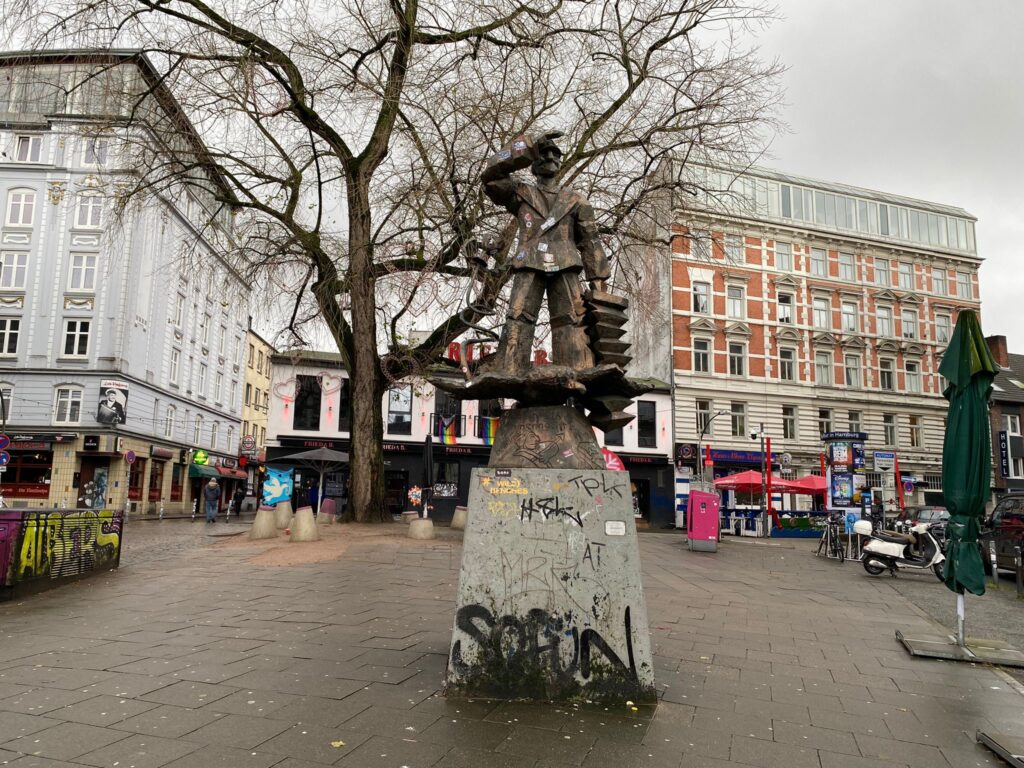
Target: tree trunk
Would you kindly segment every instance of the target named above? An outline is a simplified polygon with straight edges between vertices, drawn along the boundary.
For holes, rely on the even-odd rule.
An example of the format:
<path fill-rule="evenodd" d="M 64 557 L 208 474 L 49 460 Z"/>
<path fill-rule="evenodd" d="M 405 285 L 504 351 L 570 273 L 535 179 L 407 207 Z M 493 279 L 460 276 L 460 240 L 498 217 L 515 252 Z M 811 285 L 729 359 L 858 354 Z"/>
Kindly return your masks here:
<path fill-rule="evenodd" d="M 358 177 L 349 184 L 349 241 L 352 326 L 358 330 L 352 341 L 351 399 L 352 407 L 350 462 L 350 517 L 358 522 L 381 522 L 387 519 L 384 490 L 382 445 L 383 441 L 382 399 L 386 387 L 377 348 L 376 304 L 371 241 L 371 220 L 367 178 Z"/>

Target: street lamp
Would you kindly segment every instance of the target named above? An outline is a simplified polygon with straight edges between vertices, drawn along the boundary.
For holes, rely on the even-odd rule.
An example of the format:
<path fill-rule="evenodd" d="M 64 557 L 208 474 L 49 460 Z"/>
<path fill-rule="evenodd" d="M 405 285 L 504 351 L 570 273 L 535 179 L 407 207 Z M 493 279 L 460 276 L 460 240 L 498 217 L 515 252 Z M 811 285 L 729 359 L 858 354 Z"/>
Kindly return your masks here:
<path fill-rule="evenodd" d="M 766 467 L 765 440 L 764 425 L 760 422 L 758 431 L 753 431 L 749 434 L 752 440 L 756 439 L 760 439 L 761 469 L 762 491 L 760 499 L 760 516 L 762 523 L 762 529 L 767 536 L 768 528 L 766 501 L 767 490 L 766 485 L 766 476 L 765 471 Z"/>
<path fill-rule="evenodd" d="M 704 459 L 701 446 L 704 437 L 710 429 L 712 421 L 719 417 L 730 412 L 725 410 L 720 410 L 708 418 L 703 426 L 699 435 L 697 444 L 698 450 L 697 457 L 701 487 L 701 491 L 705 490 L 704 485 L 705 481 L 704 470 Z"/>

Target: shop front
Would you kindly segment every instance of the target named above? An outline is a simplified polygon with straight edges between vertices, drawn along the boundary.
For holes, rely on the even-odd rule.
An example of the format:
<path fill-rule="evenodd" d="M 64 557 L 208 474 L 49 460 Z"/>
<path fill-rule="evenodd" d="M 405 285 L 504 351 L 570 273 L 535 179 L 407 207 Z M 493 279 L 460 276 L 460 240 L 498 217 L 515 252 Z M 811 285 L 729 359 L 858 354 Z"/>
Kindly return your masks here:
<path fill-rule="evenodd" d="M 76 433 L 21 433 L 12 431 L 7 434 L 11 441 L 6 449 L 11 458 L 0 474 L 0 493 L 9 507 L 61 506 L 62 501 L 59 482 L 55 478 L 54 466 L 55 456 L 60 457 L 62 451 L 73 447 L 80 436 Z"/>
<path fill-rule="evenodd" d="M 621 459 L 630 475 L 630 485 L 634 514 L 638 523 L 652 527 L 671 527 L 674 523 L 674 469 L 667 456 L 657 456 L 646 454 L 634 454 L 616 451 L 616 455 Z"/>

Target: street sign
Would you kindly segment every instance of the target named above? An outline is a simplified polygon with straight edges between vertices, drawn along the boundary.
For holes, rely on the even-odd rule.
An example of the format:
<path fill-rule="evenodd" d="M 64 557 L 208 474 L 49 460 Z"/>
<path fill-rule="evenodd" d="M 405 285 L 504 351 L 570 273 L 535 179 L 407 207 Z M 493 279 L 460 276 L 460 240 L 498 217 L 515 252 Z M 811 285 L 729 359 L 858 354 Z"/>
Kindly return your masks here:
<path fill-rule="evenodd" d="M 250 435 L 244 436 L 241 441 L 241 447 L 243 451 L 250 451 L 254 450 L 256 443 L 254 437 Z"/>
<path fill-rule="evenodd" d="M 7 449 L 11 442 L 9 436 L 5 434 L 0 434 L 0 451 Z"/>
<path fill-rule="evenodd" d="M 9 462 L 11 458 L 10 454 L 5 451 L 0 450 L 0 466 L 6 466 Z"/>
<path fill-rule="evenodd" d="M 133 464 L 136 459 L 136 455 L 134 451 L 130 450 L 125 453 L 124 458 L 128 464 Z"/>
<path fill-rule="evenodd" d="M 896 455 L 895 452 L 874 451 L 873 453 L 874 467 L 876 471 L 887 471 L 893 469 Z"/>

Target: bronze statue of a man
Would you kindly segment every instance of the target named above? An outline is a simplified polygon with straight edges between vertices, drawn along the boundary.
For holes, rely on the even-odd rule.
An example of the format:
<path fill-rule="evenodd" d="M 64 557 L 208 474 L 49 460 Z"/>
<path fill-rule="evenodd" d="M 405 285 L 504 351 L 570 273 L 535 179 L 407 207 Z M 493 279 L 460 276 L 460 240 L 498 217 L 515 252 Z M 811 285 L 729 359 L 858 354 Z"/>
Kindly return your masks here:
<path fill-rule="evenodd" d="M 514 273 L 508 316 L 491 370 L 520 375 L 528 370 L 538 315 L 546 292 L 552 331 L 552 362 L 579 370 L 594 366 L 594 359 L 583 324 L 584 308 L 580 275 L 581 271 L 594 289 L 601 291 L 610 275 L 609 261 L 600 243 L 592 207 L 582 195 L 556 185 L 554 181 L 560 167 L 562 152 L 553 141 L 562 133 L 550 132 L 535 138 L 524 136 L 517 138 L 492 157 L 482 176 L 486 194 L 518 218 L 518 244 L 510 260 Z M 511 174 L 529 167 L 536 179 L 536 185 L 519 182 Z"/>

